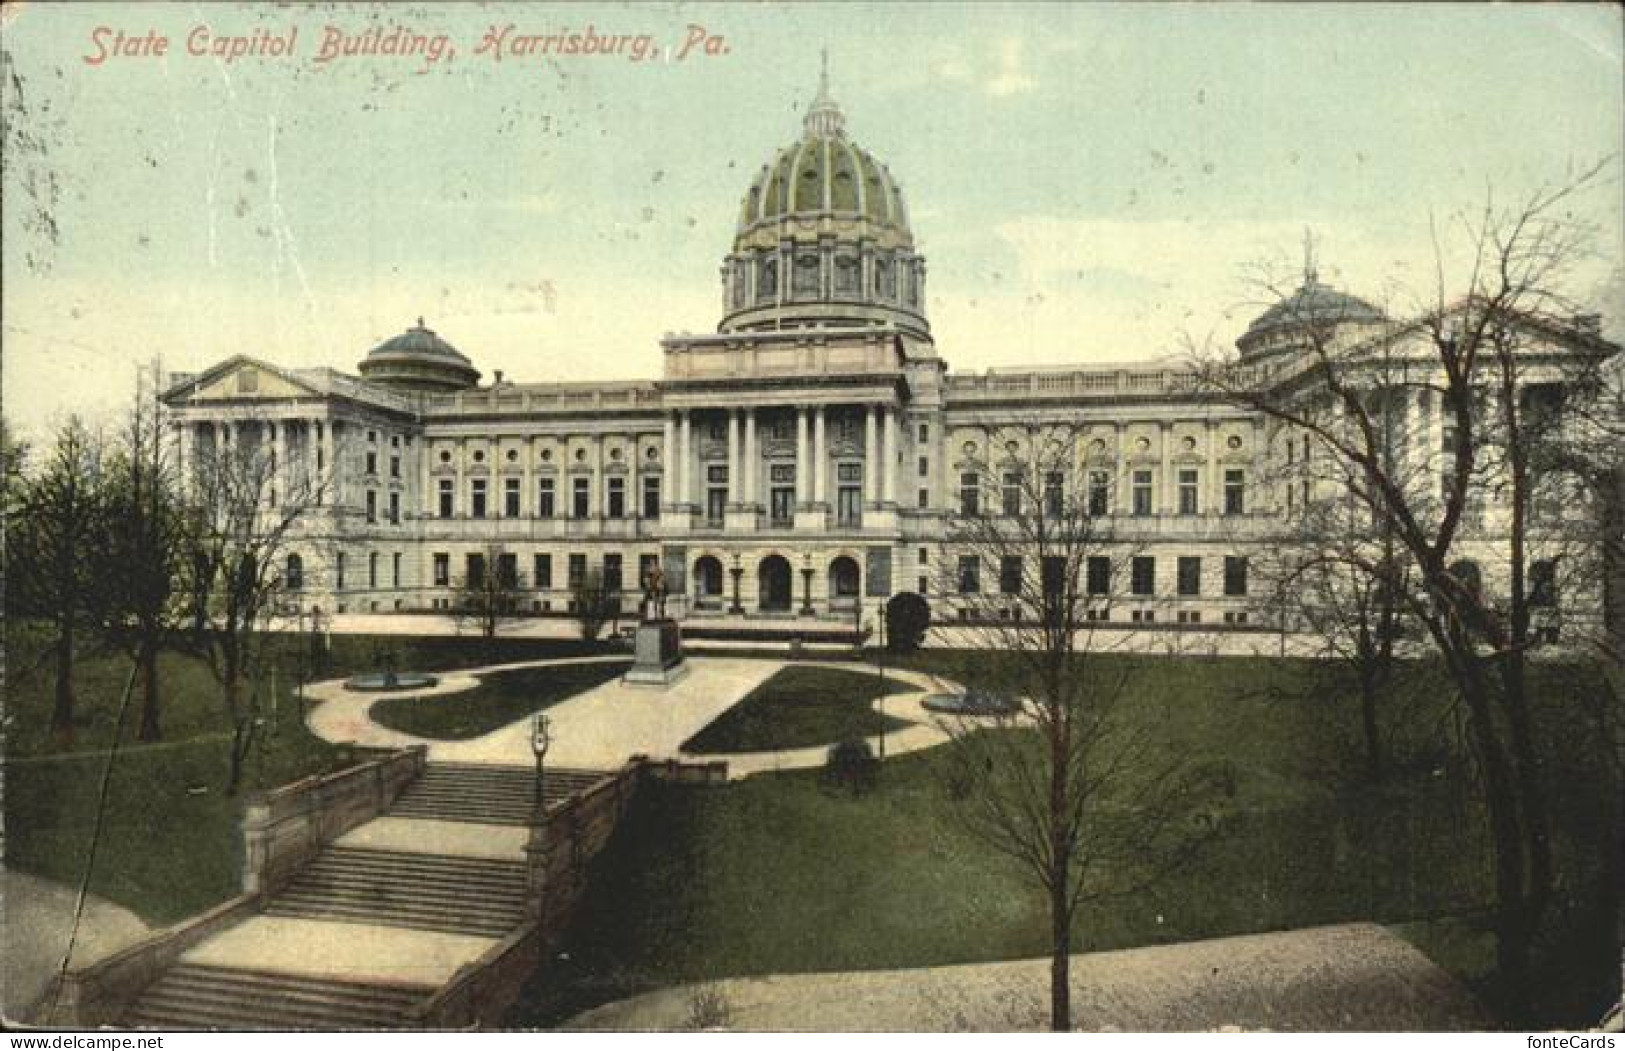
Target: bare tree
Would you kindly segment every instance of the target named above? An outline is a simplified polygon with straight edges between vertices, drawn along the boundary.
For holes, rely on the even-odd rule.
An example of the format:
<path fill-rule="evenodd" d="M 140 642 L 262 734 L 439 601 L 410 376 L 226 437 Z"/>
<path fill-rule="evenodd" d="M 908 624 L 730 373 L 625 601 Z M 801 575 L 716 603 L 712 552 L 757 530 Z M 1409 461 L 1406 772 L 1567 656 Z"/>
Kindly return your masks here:
<path fill-rule="evenodd" d="M 597 640 L 606 625 L 618 617 L 620 612 L 620 596 L 617 590 L 611 589 L 601 569 L 589 569 L 571 585 L 571 599 L 580 627 L 582 638 L 588 642 Z"/>
<path fill-rule="evenodd" d="M 131 657 L 139 668 L 143 693 L 138 738 L 150 742 L 161 737 L 159 655 L 184 612 L 177 588 L 185 553 L 187 515 L 180 498 L 177 473 L 157 396 L 159 368 L 155 365 L 139 379 L 134 399 L 115 441 L 107 473 L 107 514 L 111 524 L 98 548 L 98 607 L 101 632 Z"/>
<path fill-rule="evenodd" d="M 1123 666 L 1102 662 L 1097 627 L 1112 613 L 1114 585 L 1135 572 L 1138 545 L 1114 529 L 1099 502 L 1100 464 L 1087 460 L 1078 427 L 1037 425 L 994 432 L 988 456 L 962 470 L 966 482 L 939 561 L 946 604 L 970 644 L 1005 655 L 999 687 L 1018 699 L 1018 712 L 994 719 L 967 717 L 951 724 L 951 790 L 961 801 L 960 813 L 971 832 L 1016 862 L 1046 896 L 1050 921 L 1050 1022 L 1055 1030 L 1071 1029 L 1070 964 L 1075 922 L 1082 904 L 1109 895 L 1133 892 L 1180 864 L 1196 843 L 1184 818 L 1195 803 L 1196 782 L 1177 760 L 1159 756 L 1144 732 L 1117 710 L 1127 681 Z"/>
<path fill-rule="evenodd" d="M 489 545 L 484 551 L 468 556 L 467 568 L 456 589 L 457 618 L 477 631 L 488 647 L 492 645 L 503 625 L 521 615 L 522 580 L 517 563 L 517 555 L 498 545 Z"/>
<path fill-rule="evenodd" d="M 75 416 L 60 427 L 36 474 L 23 477 L 17 493 L 18 520 L 8 523 L 8 557 L 7 604 L 11 612 L 48 623 L 55 679 L 51 729 L 59 744 L 71 745 L 74 734 L 74 664 L 81 633 L 93 616 L 93 602 L 99 586 L 96 574 L 98 548 L 107 526 L 103 439 Z"/>
<path fill-rule="evenodd" d="M 1412 320 L 1350 338 L 1342 317 L 1309 311 L 1299 321 L 1294 355 L 1237 359 L 1208 355 L 1197 371 L 1209 388 L 1276 421 L 1290 448 L 1301 439 L 1304 504 L 1345 503 L 1387 535 L 1413 571 L 1403 601 L 1446 667 L 1465 713 L 1467 736 L 1482 785 L 1493 847 L 1499 975 L 1514 1011 L 1526 986 L 1532 940 L 1551 898 L 1554 879 L 1550 826 L 1526 662 L 1539 637 L 1538 614 L 1554 588 L 1554 568 L 1595 559 L 1593 534 L 1576 543 L 1563 521 L 1569 481 L 1550 469 L 1549 449 L 1563 434 L 1562 394 L 1578 372 L 1588 372 L 1617 349 L 1600 338 L 1563 292 L 1591 234 L 1569 206 L 1599 178 L 1600 167 L 1503 208 L 1492 203 L 1458 223 L 1469 261 L 1460 286 L 1448 280 L 1441 246 L 1435 288 L 1421 300 Z M 1350 548 L 1342 564 L 1376 582 L 1388 572 L 1379 553 Z M 1399 405 L 1419 421 L 1399 455 L 1384 414 Z"/>
<path fill-rule="evenodd" d="M 191 633 L 219 683 L 233 735 L 227 793 L 236 793 L 260 723 L 260 684 L 263 650 L 282 596 L 290 589 L 285 571 L 299 524 L 318 502 L 322 488 L 322 480 L 278 464 L 265 421 L 234 422 L 230 441 L 201 444 L 187 473 L 188 516 L 184 566 L 191 613 Z"/>

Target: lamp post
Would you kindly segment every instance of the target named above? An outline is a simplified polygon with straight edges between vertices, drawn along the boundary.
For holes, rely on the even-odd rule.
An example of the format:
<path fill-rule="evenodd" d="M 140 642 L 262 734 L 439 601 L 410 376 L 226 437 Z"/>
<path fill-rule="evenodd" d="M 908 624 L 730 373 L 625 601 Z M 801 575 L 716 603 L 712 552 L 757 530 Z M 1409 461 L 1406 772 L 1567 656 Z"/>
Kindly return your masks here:
<path fill-rule="evenodd" d="M 549 717 L 544 712 L 535 714 L 531 721 L 531 746 L 535 760 L 535 807 L 538 818 L 545 817 L 545 757 L 552 741 L 552 733 Z"/>

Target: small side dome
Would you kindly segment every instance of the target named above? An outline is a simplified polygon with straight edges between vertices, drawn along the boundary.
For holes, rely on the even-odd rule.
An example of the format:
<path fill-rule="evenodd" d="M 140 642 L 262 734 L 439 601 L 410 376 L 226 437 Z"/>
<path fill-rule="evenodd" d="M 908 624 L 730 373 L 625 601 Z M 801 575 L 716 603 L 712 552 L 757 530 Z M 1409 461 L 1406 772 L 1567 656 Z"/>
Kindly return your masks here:
<path fill-rule="evenodd" d="M 1381 310 L 1366 301 L 1320 282 L 1313 269 L 1306 273 L 1304 283 L 1293 293 L 1267 309 L 1249 325 L 1247 330 L 1236 342 L 1244 358 L 1281 350 L 1303 348 L 1311 330 L 1332 328 L 1350 325 L 1363 327 L 1383 324 L 1388 320 Z"/>
<path fill-rule="evenodd" d="M 362 377 L 367 381 L 406 390 L 443 393 L 469 389 L 478 383 L 480 375 L 468 358 L 426 326 L 420 316 L 417 325 L 375 346 L 358 366 Z"/>

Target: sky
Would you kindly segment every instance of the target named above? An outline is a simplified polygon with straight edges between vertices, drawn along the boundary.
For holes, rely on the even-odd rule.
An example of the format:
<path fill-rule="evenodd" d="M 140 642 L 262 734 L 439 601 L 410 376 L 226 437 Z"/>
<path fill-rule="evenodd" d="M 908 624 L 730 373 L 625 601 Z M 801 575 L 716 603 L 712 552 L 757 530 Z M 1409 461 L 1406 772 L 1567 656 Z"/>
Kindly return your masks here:
<path fill-rule="evenodd" d="M 886 163 L 904 190 L 918 247 L 928 259 L 927 309 L 938 348 L 955 372 L 1051 363 L 1136 361 L 1176 354 L 1192 340 L 1230 343 L 1267 304 L 1248 277 L 1260 263 L 1289 278 L 1301 271 L 1305 230 L 1313 231 L 1320 278 L 1397 311 L 1433 278 L 1435 228 L 1450 263 L 1459 215 L 1517 199 L 1599 160 L 1605 172 L 1571 207 L 1597 230 L 1596 251 L 1572 279 L 1616 334 L 1625 303 L 1622 197 L 1622 14 L 1612 5 L 943 4 L 395 5 L 24 4 L 3 7 L 5 147 L 0 369 L 7 422 L 33 437 L 69 412 L 106 413 L 129 394 L 138 363 L 194 372 L 240 352 L 285 365 L 353 368 L 369 348 L 422 318 L 485 371 L 524 381 L 658 377 L 662 334 L 712 331 L 720 314 L 719 266 L 730 247 L 741 198 L 760 167 L 798 137 L 824 49 L 849 136 Z M 359 54 L 320 59 L 325 39 L 386 39 L 397 30 L 445 40 L 439 57 Z M 623 38 L 617 54 L 542 55 L 515 40 L 590 30 L 595 39 Z"/>

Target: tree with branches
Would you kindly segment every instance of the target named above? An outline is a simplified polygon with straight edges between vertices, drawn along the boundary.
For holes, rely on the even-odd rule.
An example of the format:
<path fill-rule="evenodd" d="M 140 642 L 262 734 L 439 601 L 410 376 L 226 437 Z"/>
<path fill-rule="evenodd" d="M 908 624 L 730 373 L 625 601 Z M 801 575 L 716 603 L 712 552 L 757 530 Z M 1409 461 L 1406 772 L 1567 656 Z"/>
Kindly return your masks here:
<path fill-rule="evenodd" d="M 12 613 L 45 622 L 50 634 L 49 651 L 54 667 L 54 699 L 51 720 L 52 736 L 63 746 L 71 745 L 74 736 L 75 706 L 73 675 L 78 644 L 94 620 L 100 582 L 97 577 L 100 547 L 108 530 L 105 444 L 100 434 L 74 416 L 59 427 L 35 474 L 22 476 L 16 487 L 16 519 L 7 525 L 7 604 Z"/>
<path fill-rule="evenodd" d="M 457 619 L 477 632 L 488 648 L 492 646 L 503 625 L 519 617 L 522 609 L 523 587 L 516 554 L 494 544 L 486 547 L 483 551 L 469 555 L 463 577 L 456 584 Z"/>
<path fill-rule="evenodd" d="M 205 656 L 222 692 L 222 701 L 233 730 L 227 793 L 236 793 L 261 720 L 262 657 L 268 635 L 289 584 L 283 571 L 301 522 L 320 501 L 322 481 L 277 462 L 268 421 L 244 420 L 232 423 L 229 440 L 199 445 L 187 472 L 188 509 L 183 561 L 193 641 Z"/>
<path fill-rule="evenodd" d="M 1195 366 L 1201 384 L 1273 421 L 1286 450 L 1298 449 L 1297 514 L 1336 504 L 1366 523 L 1365 535 L 1388 539 L 1409 573 L 1398 581 L 1380 543 L 1348 543 L 1338 555 L 1340 567 L 1377 587 L 1396 587 L 1407 616 L 1420 626 L 1451 678 L 1483 793 L 1493 853 L 1498 970 L 1507 1002 L 1516 1012 L 1529 970 L 1531 946 L 1555 887 L 1551 831 L 1528 669 L 1543 609 L 1596 556 L 1595 534 L 1564 520 L 1577 504 L 1572 477 L 1552 453 L 1565 441 L 1565 395 L 1618 349 L 1602 339 L 1566 290 L 1593 232 L 1574 215 L 1573 203 L 1600 180 L 1601 166 L 1503 207 L 1493 202 L 1457 223 L 1467 262 L 1459 284 L 1451 277 L 1437 230 L 1435 284 L 1402 322 L 1353 329 L 1335 314 L 1309 309 L 1295 320 L 1293 354 L 1232 357 L 1205 352 Z M 1275 286 L 1266 289 L 1283 303 L 1315 304 Z M 1390 412 L 1410 423 L 1393 427 Z"/>
<path fill-rule="evenodd" d="M 947 723 L 951 739 L 950 788 L 968 830 L 1019 865 L 1046 897 L 1050 922 L 1050 1022 L 1055 1031 L 1072 1028 L 1070 960 L 1078 911 L 1088 902 L 1137 890 L 1184 863 L 1198 842 L 1188 818 L 1200 799 L 1199 782 L 1178 758 L 1161 755 L 1139 725 L 1118 710 L 1128 677 L 1123 665 L 1098 660 L 1108 648 L 1094 629 L 1113 611 L 1113 581 L 1123 579 L 1139 546 L 1090 503 L 1089 483 L 1103 466 L 1085 457 L 1081 426 L 1056 423 L 995 429 L 988 439 L 990 454 L 960 468 L 977 479 L 963 488 L 943 546 L 941 594 L 960 620 L 958 630 L 973 646 L 1002 654 L 1000 690 L 1017 698 L 1014 713 L 989 719 L 969 715 Z"/>

